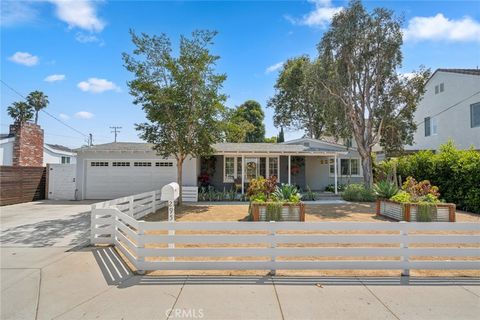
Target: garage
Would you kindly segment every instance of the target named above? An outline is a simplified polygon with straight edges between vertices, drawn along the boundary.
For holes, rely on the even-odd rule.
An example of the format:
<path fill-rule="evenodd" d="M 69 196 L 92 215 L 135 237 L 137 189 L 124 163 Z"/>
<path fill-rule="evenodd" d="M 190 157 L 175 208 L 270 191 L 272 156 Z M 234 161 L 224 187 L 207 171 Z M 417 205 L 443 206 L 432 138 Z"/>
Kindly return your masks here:
<path fill-rule="evenodd" d="M 90 160 L 86 162 L 85 191 L 85 199 L 109 199 L 161 189 L 162 186 L 176 180 L 176 167 L 173 160 L 163 160 L 159 161 L 147 160 L 137 160 L 133 159 L 128 160 Z"/>

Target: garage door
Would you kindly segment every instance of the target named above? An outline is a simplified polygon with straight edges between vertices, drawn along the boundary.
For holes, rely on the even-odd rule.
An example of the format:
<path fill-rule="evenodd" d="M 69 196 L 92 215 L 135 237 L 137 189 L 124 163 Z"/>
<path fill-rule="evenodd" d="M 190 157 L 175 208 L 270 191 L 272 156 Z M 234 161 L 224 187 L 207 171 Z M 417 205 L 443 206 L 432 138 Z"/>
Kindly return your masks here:
<path fill-rule="evenodd" d="M 150 161 L 128 160 L 116 161 L 96 160 L 87 162 L 86 171 L 86 199 L 110 199 L 161 189 L 164 185 L 177 180 L 176 167 L 173 160 L 157 161 Z"/>

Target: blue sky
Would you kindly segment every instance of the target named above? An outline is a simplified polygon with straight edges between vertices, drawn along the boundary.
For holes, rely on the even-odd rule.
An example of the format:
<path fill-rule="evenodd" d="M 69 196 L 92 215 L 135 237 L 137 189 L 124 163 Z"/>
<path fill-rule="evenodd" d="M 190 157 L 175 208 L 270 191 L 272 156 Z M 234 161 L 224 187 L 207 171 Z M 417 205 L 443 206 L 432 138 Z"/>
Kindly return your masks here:
<path fill-rule="evenodd" d="M 133 105 L 126 83 L 132 77 L 122 66 L 121 53 L 133 51 L 128 29 L 152 34 L 167 33 L 176 46 L 180 34 L 189 35 L 194 29 L 212 29 L 220 32 L 211 51 L 221 56 L 217 70 L 228 75 L 223 91 L 229 96 L 227 106 L 233 107 L 250 98 L 259 101 L 264 108 L 267 136 L 276 135 L 278 131 L 273 125 L 272 110 L 266 108 L 266 102 L 274 93 L 274 85 L 281 63 L 289 58 L 303 54 L 316 55 L 316 45 L 327 28 L 332 15 L 346 5 L 348 1 L 212 1 L 208 2 L 190 1 L 173 2 L 153 1 L 70 1 L 60 0 L 38 1 L 3 1 L 1 5 L 1 80 L 25 96 L 32 90 L 42 90 L 49 96 L 50 104 L 46 111 L 83 133 L 92 133 L 96 144 L 114 141 L 110 126 L 122 126 L 119 141 L 140 141 L 133 125 L 145 120 L 140 106 Z M 380 6 L 387 7 L 404 17 L 405 41 L 403 47 L 404 64 L 399 72 L 408 73 L 422 65 L 433 69 L 441 67 L 475 68 L 480 65 L 480 1 L 367 1 L 363 4 L 369 9 Z M 83 136 L 42 113 L 39 122 L 44 129 L 46 142 L 78 147 L 84 143 Z M 7 132 L 11 120 L 5 111 L 9 104 L 22 99 L 1 83 L 1 132 Z M 287 139 L 301 136 L 302 132 L 286 132 Z"/>

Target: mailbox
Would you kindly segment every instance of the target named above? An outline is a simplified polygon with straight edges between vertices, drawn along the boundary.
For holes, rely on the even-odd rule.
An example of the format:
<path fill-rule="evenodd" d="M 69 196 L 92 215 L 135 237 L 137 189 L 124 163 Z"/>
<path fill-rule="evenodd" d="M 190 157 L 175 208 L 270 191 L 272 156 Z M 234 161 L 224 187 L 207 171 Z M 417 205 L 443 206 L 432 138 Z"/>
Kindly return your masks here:
<path fill-rule="evenodd" d="M 174 182 L 172 182 L 162 187 L 161 192 L 161 201 L 175 201 L 179 196 L 180 191 L 178 183 Z"/>

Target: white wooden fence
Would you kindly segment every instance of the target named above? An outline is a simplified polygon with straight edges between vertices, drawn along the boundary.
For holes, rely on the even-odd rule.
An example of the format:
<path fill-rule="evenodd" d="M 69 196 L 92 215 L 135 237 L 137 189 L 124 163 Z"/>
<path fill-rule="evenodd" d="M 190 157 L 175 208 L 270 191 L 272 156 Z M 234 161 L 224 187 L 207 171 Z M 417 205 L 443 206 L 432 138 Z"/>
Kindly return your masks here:
<path fill-rule="evenodd" d="M 242 270 L 249 269 L 256 270 L 327 269 L 346 269 L 403 270 L 403 274 L 408 275 L 410 269 L 480 269 L 480 223 L 393 223 L 321 222 L 317 223 L 285 222 L 153 222 L 139 221 L 117 209 L 113 209 L 111 213 L 115 218 L 114 233 L 114 244 L 138 270 Z M 444 248 L 438 244 L 451 245 Z M 461 244 L 452 248 L 452 244 Z M 422 260 L 417 257 L 428 257 Z"/>

